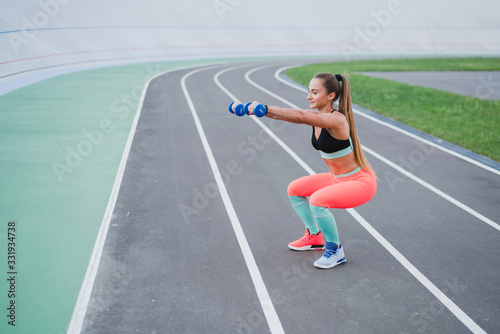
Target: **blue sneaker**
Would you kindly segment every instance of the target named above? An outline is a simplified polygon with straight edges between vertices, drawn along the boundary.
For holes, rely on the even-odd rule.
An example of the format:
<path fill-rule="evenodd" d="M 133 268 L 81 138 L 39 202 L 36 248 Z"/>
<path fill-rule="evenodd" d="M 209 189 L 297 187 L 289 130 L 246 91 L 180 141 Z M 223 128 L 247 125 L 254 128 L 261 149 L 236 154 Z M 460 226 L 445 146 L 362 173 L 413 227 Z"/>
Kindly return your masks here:
<path fill-rule="evenodd" d="M 343 249 L 341 245 L 340 246 L 335 243 L 327 241 L 324 254 L 321 258 L 314 262 L 314 266 L 324 269 L 332 268 L 338 265 L 346 262 L 346 260 Z"/>

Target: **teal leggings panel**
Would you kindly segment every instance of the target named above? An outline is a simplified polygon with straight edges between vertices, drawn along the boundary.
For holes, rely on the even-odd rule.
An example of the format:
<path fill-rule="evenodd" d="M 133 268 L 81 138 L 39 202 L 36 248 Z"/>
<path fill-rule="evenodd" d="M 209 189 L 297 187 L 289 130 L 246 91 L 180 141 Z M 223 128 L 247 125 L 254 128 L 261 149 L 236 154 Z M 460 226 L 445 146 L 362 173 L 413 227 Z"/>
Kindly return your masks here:
<path fill-rule="evenodd" d="M 338 246 L 340 243 L 336 222 L 330 210 L 326 208 L 322 207 L 317 207 L 310 204 L 311 211 L 313 215 L 323 234 L 327 241 L 336 243 Z"/>
<path fill-rule="evenodd" d="M 309 230 L 310 234 L 315 234 L 321 230 L 327 241 L 339 244 L 339 239 L 336 222 L 330 210 L 323 207 L 317 207 L 309 204 L 307 198 L 299 196 L 289 196 L 292 205 L 296 212 L 303 222 L 306 228 Z"/>
<path fill-rule="evenodd" d="M 307 198 L 299 196 L 289 196 L 292 205 L 296 212 L 303 222 L 305 226 L 309 231 L 310 234 L 314 234 L 319 232 L 319 229 L 315 219 L 311 211 Z"/>

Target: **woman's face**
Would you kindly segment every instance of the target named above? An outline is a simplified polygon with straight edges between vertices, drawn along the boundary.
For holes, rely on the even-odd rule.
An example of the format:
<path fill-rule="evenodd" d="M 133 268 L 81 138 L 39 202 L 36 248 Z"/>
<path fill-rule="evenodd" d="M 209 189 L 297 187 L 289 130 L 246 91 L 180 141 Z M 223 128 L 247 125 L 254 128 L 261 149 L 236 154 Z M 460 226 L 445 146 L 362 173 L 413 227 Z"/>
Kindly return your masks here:
<path fill-rule="evenodd" d="M 310 107 L 313 109 L 321 109 L 325 107 L 330 108 L 332 104 L 335 94 L 333 93 L 328 94 L 326 89 L 323 84 L 323 80 L 321 79 L 314 78 L 310 81 L 309 88 L 309 93 L 307 97 L 310 103 Z"/>

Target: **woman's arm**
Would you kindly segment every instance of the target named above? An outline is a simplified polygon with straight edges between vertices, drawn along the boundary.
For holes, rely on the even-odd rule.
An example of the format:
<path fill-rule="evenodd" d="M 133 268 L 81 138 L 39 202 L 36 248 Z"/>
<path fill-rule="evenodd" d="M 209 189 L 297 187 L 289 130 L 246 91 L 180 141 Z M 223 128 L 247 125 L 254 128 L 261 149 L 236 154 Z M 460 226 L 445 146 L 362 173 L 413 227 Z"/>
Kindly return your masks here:
<path fill-rule="evenodd" d="M 341 115 L 329 113 L 325 114 L 320 114 L 316 111 L 310 110 L 304 110 L 289 108 L 283 108 L 276 106 L 268 106 L 268 108 L 266 116 L 271 118 L 285 121 L 297 124 L 304 124 L 324 128 L 331 129 L 334 131 L 344 129 L 347 124 L 345 117 Z M 259 103 L 255 101 L 248 108 L 252 115 L 253 110 Z"/>
<path fill-rule="evenodd" d="M 302 124 L 302 123 L 295 120 L 293 120 L 288 117 L 289 118 L 284 117 L 280 117 L 276 114 L 274 114 L 271 112 L 269 110 L 272 106 L 268 106 L 268 112 L 267 112 L 265 116 L 273 119 L 278 120 L 284 121 L 296 124 Z M 310 110 L 304 110 L 304 112 L 318 113 L 316 111 Z M 253 112 L 252 113 L 253 115 Z"/>

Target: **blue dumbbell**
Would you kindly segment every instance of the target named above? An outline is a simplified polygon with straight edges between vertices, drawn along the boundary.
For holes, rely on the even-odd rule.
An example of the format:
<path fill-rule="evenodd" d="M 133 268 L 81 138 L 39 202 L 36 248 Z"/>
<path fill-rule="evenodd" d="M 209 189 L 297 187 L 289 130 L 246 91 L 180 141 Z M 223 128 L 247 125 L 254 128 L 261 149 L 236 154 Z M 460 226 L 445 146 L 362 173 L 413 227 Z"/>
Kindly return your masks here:
<path fill-rule="evenodd" d="M 250 115 L 250 113 L 248 109 L 248 107 L 253 103 L 249 102 L 245 104 L 244 107 L 244 111 L 246 115 Z"/>
<path fill-rule="evenodd" d="M 244 105 L 243 104 L 239 104 L 235 107 L 234 112 L 237 116 L 241 116 L 240 117 L 245 115 L 244 109 Z"/>
<path fill-rule="evenodd" d="M 267 106 L 261 105 L 263 104 L 259 104 L 254 108 L 253 113 L 258 117 L 262 117 L 266 115 L 267 113 Z"/>
<path fill-rule="evenodd" d="M 241 116 L 245 115 L 244 106 L 243 104 L 239 104 L 234 108 L 234 112 L 232 108 L 234 103 L 235 102 L 231 102 L 231 103 L 228 108 L 228 109 L 231 113 L 236 114 L 236 115 L 241 117 Z"/>
<path fill-rule="evenodd" d="M 258 104 L 254 109 L 252 113 L 258 117 L 262 117 L 266 115 L 267 113 L 267 111 L 266 106 L 262 105 L 263 104 Z M 251 102 L 244 104 L 244 110 L 245 114 L 250 115 L 248 108 L 252 103 Z"/>

